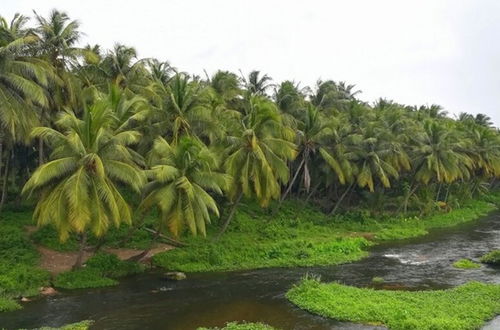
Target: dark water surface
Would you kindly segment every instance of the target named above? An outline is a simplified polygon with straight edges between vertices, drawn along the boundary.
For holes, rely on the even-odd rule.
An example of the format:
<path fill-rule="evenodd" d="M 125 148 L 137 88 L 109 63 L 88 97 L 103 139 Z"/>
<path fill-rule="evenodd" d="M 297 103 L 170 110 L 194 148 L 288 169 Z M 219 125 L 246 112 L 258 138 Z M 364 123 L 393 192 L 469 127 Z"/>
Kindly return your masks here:
<path fill-rule="evenodd" d="M 376 276 L 385 278 L 384 285 L 409 289 L 429 289 L 453 287 L 472 280 L 500 284 L 500 269 L 482 265 L 480 269 L 466 270 L 455 269 L 450 265 L 455 261 L 462 258 L 476 259 L 488 251 L 500 248 L 500 214 L 496 213 L 478 221 L 451 228 L 435 230 L 427 236 L 380 245 L 372 248 L 370 256 L 355 263 L 326 267 L 266 269 L 250 271 L 192 274 L 188 274 L 188 279 L 178 282 L 161 280 L 161 274 L 147 274 L 127 279 L 121 282 L 119 286 L 104 289 L 72 290 L 53 297 L 44 298 L 25 304 L 23 310 L 0 314 L 0 326 L 8 329 L 21 328 L 33 328 L 39 326 L 57 326 L 86 319 L 96 320 L 92 329 L 171 329 L 188 330 L 203 326 L 222 326 L 225 322 L 234 320 L 261 321 L 283 329 L 381 329 L 377 327 L 338 322 L 312 315 L 295 307 L 285 299 L 284 294 L 291 286 L 307 273 L 320 275 L 324 281 L 339 281 L 346 284 L 361 286 L 371 285 L 372 278 Z M 500 329 L 500 318 L 489 323 L 484 329 Z"/>

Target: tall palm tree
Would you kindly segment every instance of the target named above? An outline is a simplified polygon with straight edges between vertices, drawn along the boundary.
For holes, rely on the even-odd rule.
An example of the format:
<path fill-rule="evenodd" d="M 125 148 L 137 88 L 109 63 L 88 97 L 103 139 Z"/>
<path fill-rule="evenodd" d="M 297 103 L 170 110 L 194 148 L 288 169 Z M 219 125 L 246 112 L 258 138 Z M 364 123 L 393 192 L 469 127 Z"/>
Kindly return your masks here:
<path fill-rule="evenodd" d="M 250 72 L 247 78 L 243 77 L 243 81 L 248 92 L 252 95 L 258 95 L 262 96 L 266 94 L 267 89 L 271 87 L 270 83 L 273 79 L 266 74 L 261 77 L 260 71 L 255 70 Z"/>
<path fill-rule="evenodd" d="M 331 122 L 327 121 L 326 117 L 322 117 L 318 109 L 309 103 L 307 106 L 302 119 L 298 125 L 296 142 L 298 153 L 296 161 L 298 164 L 294 171 L 295 172 L 287 188 L 281 198 L 282 202 L 290 192 L 296 180 L 302 171 L 302 179 L 301 181 L 306 191 L 309 192 L 311 183 L 311 167 L 314 155 L 322 146 L 325 136 L 329 134 L 332 128 Z"/>
<path fill-rule="evenodd" d="M 374 192 L 375 182 L 377 180 L 381 183 L 383 187 L 389 188 L 391 185 L 391 178 L 397 179 L 399 178 L 399 174 L 395 167 L 388 161 L 388 157 L 392 155 L 391 150 L 382 138 L 374 132 L 368 129 L 364 134 L 363 138 L 358 142 L 360 142 L 353 151 L 354 155 L 353 159 L 356 163 L 357 171 L 356 179 L 358 186 L 362 188 L 367 187 L 370 192 Z"/>
<path fill-rule="evenodd" d="M 27 197 L 37 197 L 37 204 L 33 215 L 39 225 L 52 224 L 56 227 L 62 240 L 67 239 L 70 233 L 80 234 L 80 251 L 74 267 L 81 267 L 84 248 L 86 243 L 87 231 L 91 231 L 96 236 L 102 236 L 111 225 L 118 225 L 131 222 L 131 210 L 118 189 L 119 184 L 126 185 L 138 193 L 145 182 L 144 174 L 133 161 L 126 146 L 138 142 L 140 135 L 137 131 L 122 131 L 117 133 L 109 128 L 115 120 L 114 115 L 109 109 L 107 102 L 99 101 L 84 110 L 83 118 L 79 119 L 72 113 L 65 113 L 56 123 L 60 131 L 46 127 L 34 128 L 32 135 L 44 139 L 52 148 L 51 160 L 39 167 L 25 185 L 22 192 Z"/>
<path fill-rule="evenodd" d="M 155 122 L 154 126 L 159 134 L 172 139 L 174 145 L 183 135 L 205 137 L 210 136 L 212 130 L 220 130 L 219 126 L 215 125 L 217 118 L 212 117 L 210 112 L 207 108 L 209 104 L 209 95 L 203 91 L 203 87 L 199 82 L 193 81 L 186 75 L 179 73 L 174 76 L 166 85 L 158 81 L 153 82 L 148 88 L 148 95 L 153 105 L 153 115 Z"/>
<path fill-rule="evenodd" d="M 50 68 L 44 61 L 30 56 L 30 48 L 38 42 L 38 38 L 25 28 L 26 17 L 16 14 L 10 23 L 0 16 L 0 171 L 3 175 L 2 192 L 1 201 L 5 201 L 7 190 L 8 166 L 3 167 L 4 154 L 9 155 L 15 142 L 29 143 L 29 133 L 34 126 L 38 125 L 39 119 L 36 112 L 48 106 L 48 101 L 45 91 L 47 85 Z M 11 143 L 6 144 L 7 140 Z"/>
<path fill-rule="evenodd" d="M 413 160 L 415 172 L 415 179 L 424 184 L 428 184 L 432 179 L 439 183 L 451 183 L 458 179 L 468 178 L 473 167 L 473 163 L 470 157 L 466 153 L 466 144 L 456 134 L 452 127 L 446 126 L 434 120 L 427 120 L 424 124 L 424 130 L 414 138 L 416 145 L 413 152 L 415 156 Z"/>
<path fill-rule="evenodd" d="M 281 191 L 281 184 L 287 184 L 289 177 L 289 172 L 286 162 L 296 157 L 296 145 L 290 141 L 293 136 L 287 136 L 288 132 L 284 130 L 279 112 L 274 103 L 262 97 L 254 96 L 250 98 L 248 114 L 240 121 L 241 126 L 234 135 L 228 137 L 228 155 L 224 164 L 225 171 L 233 177 L 233 184 L 230 191 L 230 197 L 233 203 L 231 210 L 222 227 L 219 237 L 224 233 L 233 217 L 240 200 L 243 196 L 255 198 L 262 207 L 267 207 L 272 199 L 279 199 Z"/>
<path fill-rule="evenodd" d="M 193 235 L 200 234 L 206 237 L 206 223 L 210 223 L 210 212 L 219 217 L 219 211 L 215 201 L 209 192 L 214 192 L 222 195 L 223 191 L 227 189 L 230 183 L 230 176 L 217 171 L 219 167 L 217 156 L 213 153 L 200 141 L 195 138 L 182 137 L 176 145 L 171 145 L 164 139 L 160 137 L 155 141 L 150 160 L 151 169 L 146 172 L 151 181 L 145 186 L 144 198 L 140 206 L 143 212 L 157 206 L 159 213 L 159 221 L 160 227 L 167 227 L 176 238 L 186 226 Z"/>
<path fill-rule="evenodd" d="M 79 30 L 81 24 L 75 20 L 70 20 L 69 16 L 64 12 L 54 10 L 49 13 L 48 19 L 35 13 L 35 17 L 39 26 L 35 30 L 40 39 L 39 52 L 59 71 L 68 70 L 73 62 L 82 54 L 82 50 L 76 46 L 82 34 Z"/>
<path fill-rule="evenodd" d="M 109 51 L 100 64 L 100 68 L 105 74 L 108 81 L 110 80 L 116 85 L 123 89 L 128 89 L 137 92 L 150 81 L 147 80 L 147 73 L 144 60 L 137 60 L 137 52 L 135 48 L 126 46 L 121 44 L 115 44 L 113 50 Z M 153 69 L 165 69 L 158 66 L 152 61 Z"/>

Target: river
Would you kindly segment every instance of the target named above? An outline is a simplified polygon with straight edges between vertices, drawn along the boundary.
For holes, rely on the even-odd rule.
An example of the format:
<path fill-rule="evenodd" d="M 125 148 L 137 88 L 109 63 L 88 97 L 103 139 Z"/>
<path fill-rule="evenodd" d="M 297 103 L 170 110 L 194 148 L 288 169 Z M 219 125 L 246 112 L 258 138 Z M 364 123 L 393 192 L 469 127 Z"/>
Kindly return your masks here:
<path fill-rule="evenodd" d="M 91 329 L 159 329 L 188 330 L 203 326 L 220 326 L 229 321 L 261 321 L 282 329 L 384 329 L 378 327 L 339 322 L 312 315 L 295 307 L 286 300 L 284 293 L 307 273 L 321 276 L 323 281 L 334 281 L 357 286 L 371 286 L 372 277 L 384 277 L 384 286 L 411 290 L 449 288 L 472 280 L 500 284 L 500 268 L 482 265 L 480 269 L 462 270 L 453 268 L 451 264 L 462 257 L 476 260 L 487 251 L 500 248 L 500 213 L 495 213 L 480 220 L 450 228 L 433 230 L 430 234 L 422 237 L 383 244 L 373 247 L 369 257 L 354 263 L 325 267 L 295 268 L 280 268 L 246 271 L 188 274 L 187 280 L 177 282 L 163 280 L 160 273 L 150 273 L 125 279 L 116 287 L 97 289 L 62 291 L 59 295 L 39 299 L 25 304 L 22 310 L 0 314 L 0 326 L 8 329 L 31 328 L 42 326 L 58 326 L 87 319 L 96 321 Z M 500 329 L 500 317 L 485 325 L 484 330 Z"/>

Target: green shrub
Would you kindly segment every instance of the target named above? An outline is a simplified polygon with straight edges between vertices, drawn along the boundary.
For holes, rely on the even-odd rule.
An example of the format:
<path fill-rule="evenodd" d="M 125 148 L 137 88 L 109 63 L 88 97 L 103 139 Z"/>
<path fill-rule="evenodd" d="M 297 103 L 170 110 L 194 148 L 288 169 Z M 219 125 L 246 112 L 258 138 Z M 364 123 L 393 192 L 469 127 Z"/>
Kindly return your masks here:
<path fill-rule="evenodd" d="M 229 322 L 222 328 L 214 327 L 216 328 L 199 328 L 196 330 L 272 330 L 276 329 L 270 326 L 259 322 L 260 323 L 250 323 L 244 322 L 240 323 L 236 322 Z"/>
<path fill-rule="evenodd" d="M 479 329 L 484 323 L 500 312 L 500 285 L 486 284 L 477 282 L 473 282 L 448 290 L 424 291 L 393 291 L 354 287 L 333 283 L 324 284 L 315 279 L 308 278 L 292 288 L 286 295 L 290 301 L 299 307 L 313 313 L 341 321 L 371 324 L 383 324 L 394 330 L 462 330 Z"/>
<path fill-rule="evenodd" d="M 118 282 L 113 279 L 142 272 L 144 270 L 144 266 L 136 262 L 126 261 L 122 261 L 115 255 L 107 253 L 98 253 L 86 261 L 85 267 L 79 270 L 65 272 L 58 275 L 53 283 L 57 287 L 69 289 L 86 288 L 110 286 L 118 284 Z"/>
<path fill-rule="evenodd" d="M 71 235 L 65 242 L 62 243 L 56 230 L 53 226 L 48 225 L 39 228 L 38 230 L 31 234 L 31 237 L 36 243 L 51 249 L 54 250 L 63 252 L 72 251 L 77 251 L 79 245 L 75 235 Z"/>
<path fill-rule="evenodd" d="M 381 284 L 385 282 L 384 278 L 380 277 L 373 277 L 372 279 L 372 283 L 377 284 Z"/>
<path fill-rule="evenodd" d="M 21 307 L 18 303 L 11 299 L 6 297 L 1 297 L 0 295 L 0 312 L 3 312 L 16 310 L 21 308 Z"/>
<path fill-rule="evenodd" d="M 48 284 L 50 275 L 47 271 L 27 265 L 21 264 L 0 264 L 0 295 L 17 296 L 29 296 L 36 295 L 40 287 Z"/>
<path fill-rule="evenodd" d="M 3 224 L 0 227 L 0 262 L 13 265 L 17 263 L 34 264 L 38 258 L 38 253 L 25 234 L 22 227 L 20 227 L 8 224 Z"/>
<path fill-rule="evenodd" d="M 93 323 L 94 322 L 89 320 L 86 320 L 79 322 L 65 325 L 57 328 L 49 327 L 42 327 L 36 330 L 86 330 L 90 328 L 90 327 Z"/>
<path fill-rule="evenodd" d="M 468 259 L 461 259 L 453 263 L 453 267 L 461 269 L 475 269 L 480 268 L 480 265 Z"/>
<path fill-rule="evenodd" d="M 103 276 L 98 270 L 90 268 L 84 268 L 79 270 L 64 272 L 58 275 L 55 279 L 53 285 L 59 288 L 72 289 L 91 288 L 111 286 L 118 284 L 119 283 L 115 280 Z"/>
<path fill-rule="evenodd" d="M 480 261 L 483 263 L 496 265 L 500 265 L 500 250 L 493 250 L 480 258 Z"/>
<path fill-rule="evenodd" d="M 123 261 L 119 259 L 116 255 L 107 253 L 98 253 L 86 261 L 86 268 L 91 268 L 99 271 L 102 276 L 107 277 L 116 278 L 134 274 L 140 273 L 145 269 L 142 265 L 136 262 L 128 261 Z"/>

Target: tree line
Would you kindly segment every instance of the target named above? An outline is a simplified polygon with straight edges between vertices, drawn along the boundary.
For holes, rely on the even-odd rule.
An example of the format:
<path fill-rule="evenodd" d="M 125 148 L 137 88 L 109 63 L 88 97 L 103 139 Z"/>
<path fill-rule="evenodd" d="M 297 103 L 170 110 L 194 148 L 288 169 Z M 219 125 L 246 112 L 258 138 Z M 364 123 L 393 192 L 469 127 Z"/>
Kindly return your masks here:
<path fill-rule="evenodd" d="M 219 71 L 202 77 L 179 71 L 169 63 L 153 58 L 138 58 L 135 48 L 119 44 L 107 51 L 96 45 L 79 46 L 81 35 L 79 22 L 54 9 L 46 18 L 34 12 L 33 17 L 16 14 L 10 21 L 0 17 L 0 207 L 19 204 L 23 198 L 35 202 L 34 218 L 39 225 L 53 224 L 63 240 L 73 233 L 80 234 L 85 245 L 85 232 L 102 237 L 110 227 L 123 223 L 139 225 L 150 210 L 158 210 L 158 228 L 177 236 L 187 232 L 206 236 L 206 226 L 213 220 L 220 226 L 220 235 L 229 225 L 242 199 L 253 200 L 265 208 L 272 204 L 276 211 L 285 199 L 299 199 L 316 205 L 331 215 L 358 207 L 374 212 L 425 213 L 437 208 L 450 208 L 490 188 L 500 175 L 500 135 L 488 116 L 463 113 L 453 119 L 438 105 L 409 106 L 385 99 L 370 103 L 361 100 L 355 85 L 329 80 L 319 80 L 314 87 L 304 87 L 293 81 L 275 82 L 267 75 L 255 70 L 248 74 Z M 124 195 L 134 193 L 133 202 Z"/>

